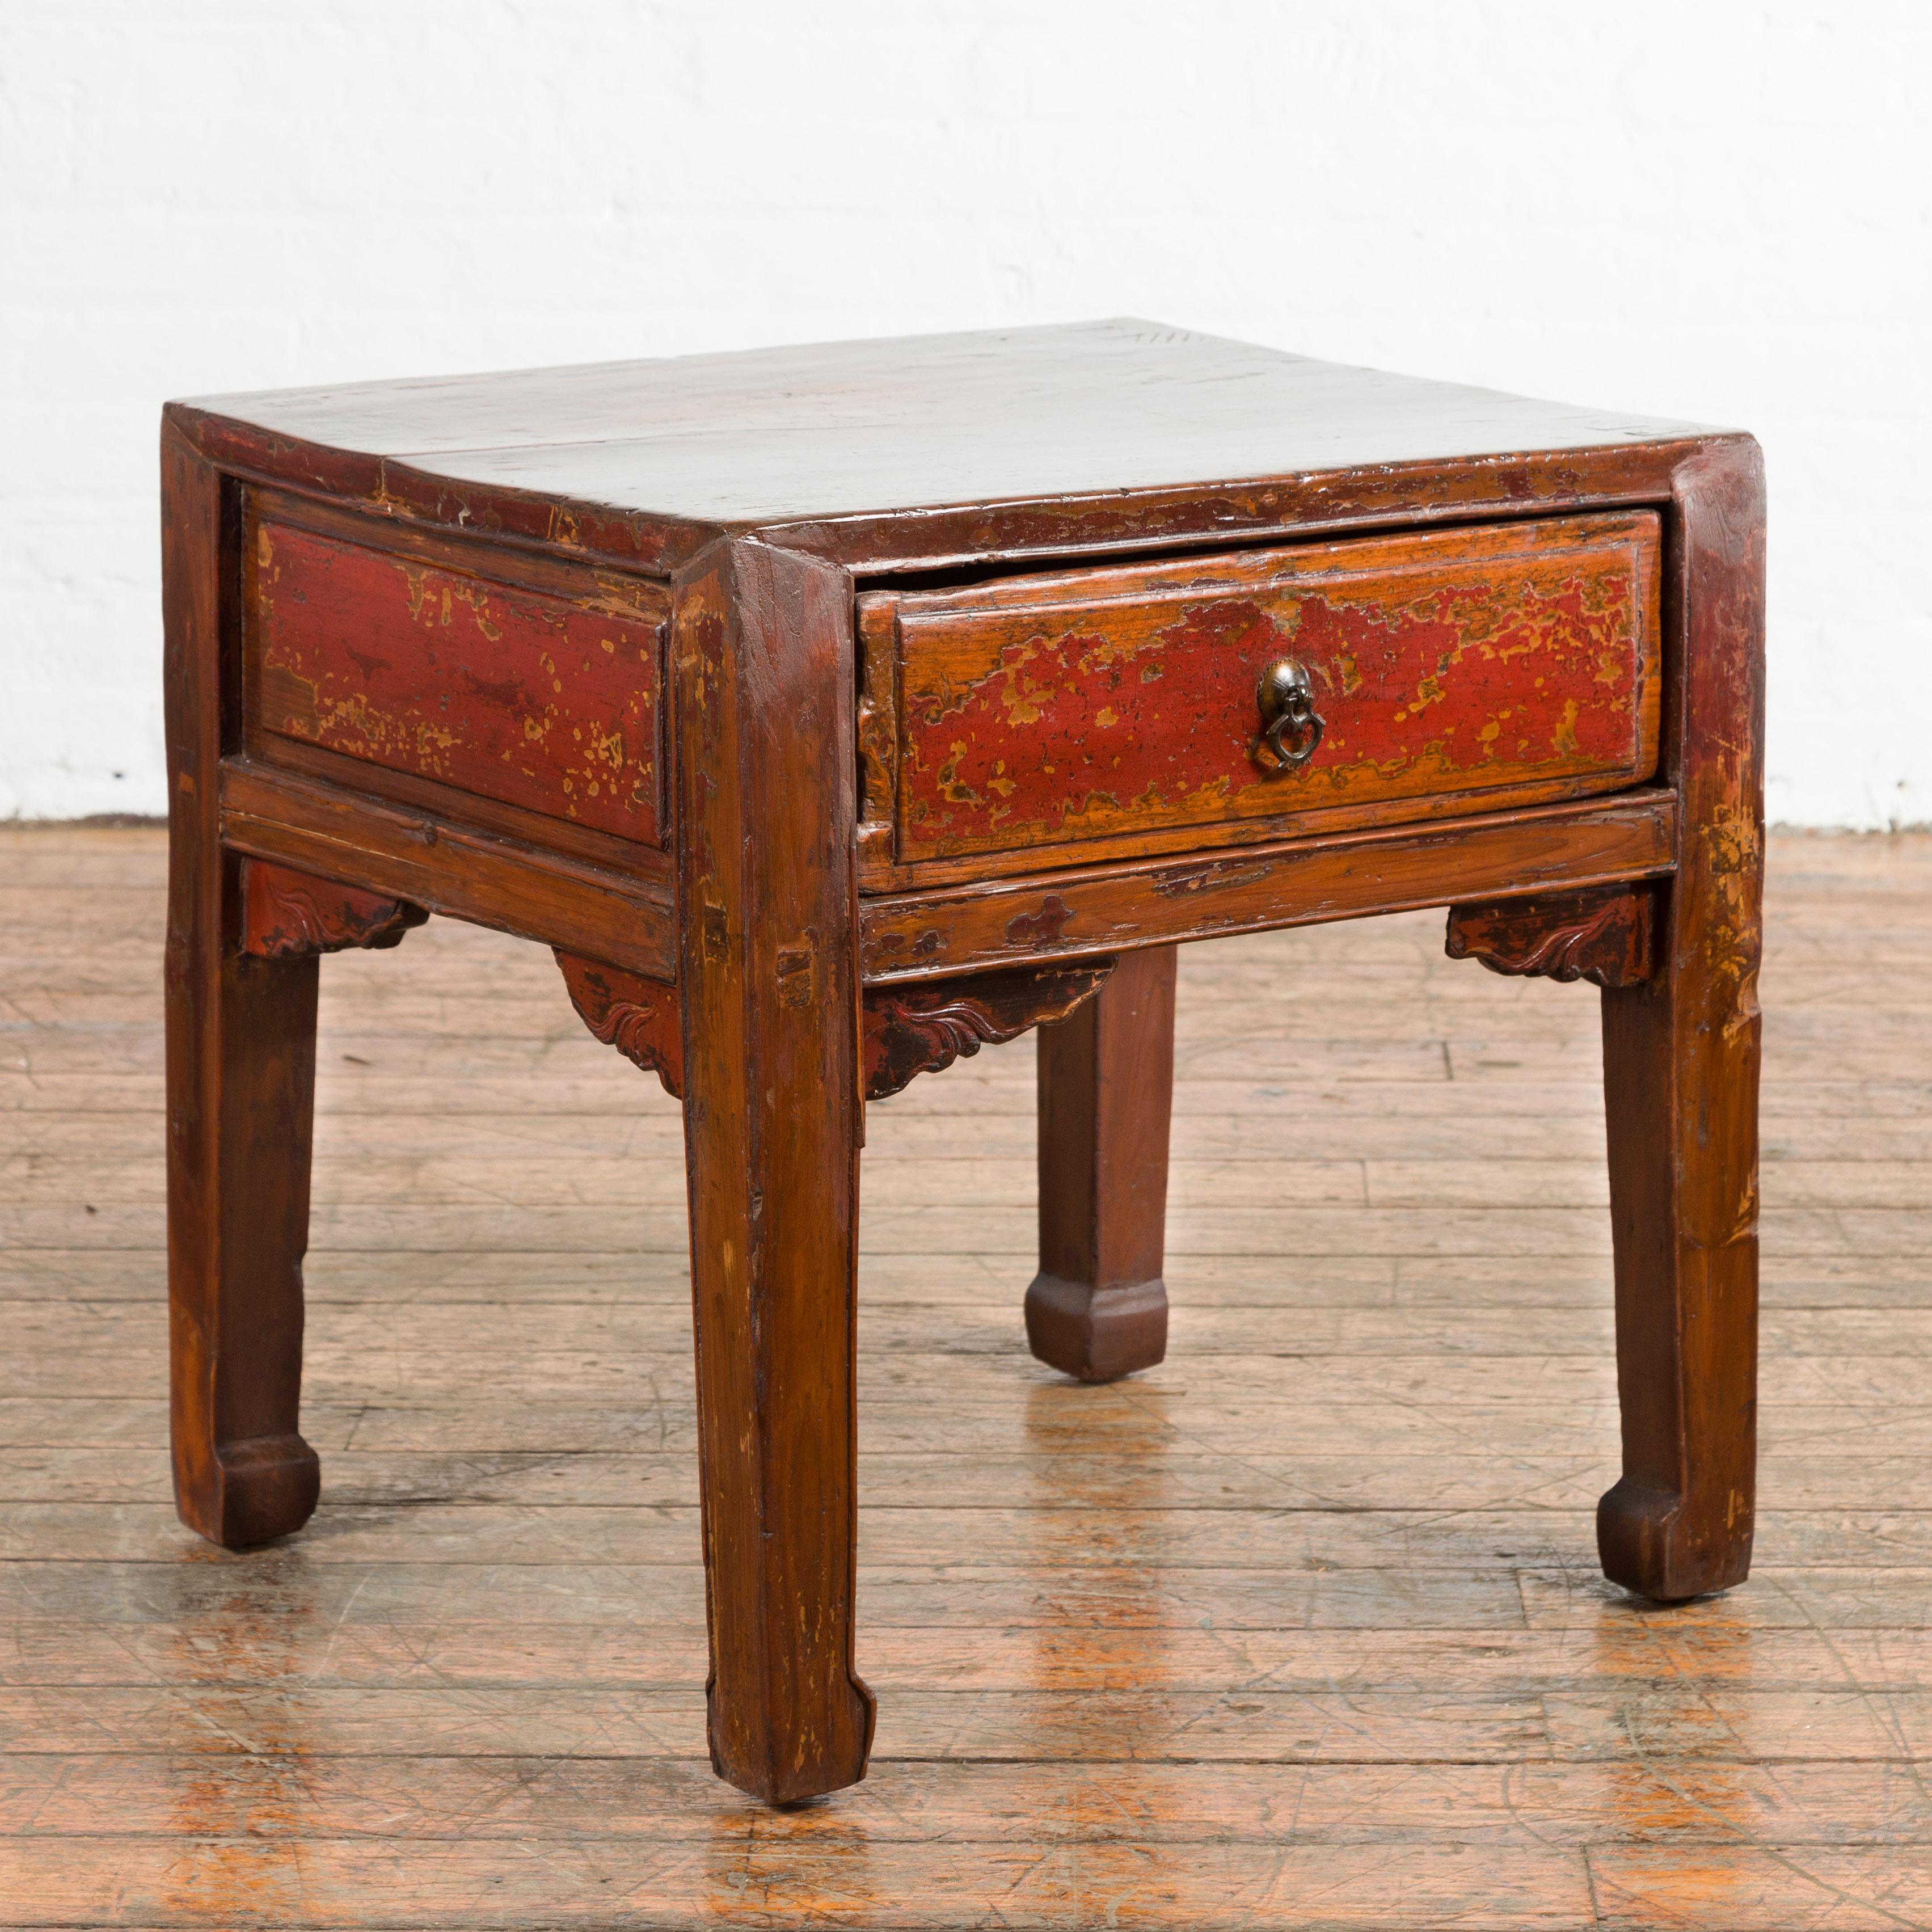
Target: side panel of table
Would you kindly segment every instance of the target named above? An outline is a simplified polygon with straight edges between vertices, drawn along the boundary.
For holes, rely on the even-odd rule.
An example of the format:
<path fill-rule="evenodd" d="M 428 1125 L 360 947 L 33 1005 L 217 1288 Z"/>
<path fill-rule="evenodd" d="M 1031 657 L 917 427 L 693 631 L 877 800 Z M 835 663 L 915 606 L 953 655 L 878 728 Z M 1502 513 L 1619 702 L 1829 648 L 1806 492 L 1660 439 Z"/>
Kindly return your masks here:
<path fill-rule="evenodd" d="M 668 872 L 669 825 L 664 799 L 664 658 L 670 598 L 665 584 L 544 550 L 421 530 L 402 519 L 359 514 L 280 493 L 248 489 L 241 502 L 238 666 L 241 744 L 251 759 L 589 859 Z"/>

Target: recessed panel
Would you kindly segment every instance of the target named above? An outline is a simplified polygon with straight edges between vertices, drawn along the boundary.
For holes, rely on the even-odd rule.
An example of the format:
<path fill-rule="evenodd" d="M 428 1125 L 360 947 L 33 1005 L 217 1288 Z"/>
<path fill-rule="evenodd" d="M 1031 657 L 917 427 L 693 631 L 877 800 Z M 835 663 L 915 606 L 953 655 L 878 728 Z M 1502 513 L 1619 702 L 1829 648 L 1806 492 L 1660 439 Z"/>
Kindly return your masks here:
<path fill-rule="evenodd" d="M 263 515 L 251 530 L 248 702 L 253 730 L 646 844 L 662 843 L 659 742 L 663 590 L 653 582 L 583 571 L 580 586 L 552 566 L 552 589 L 511 584 L 412 554 L 384 550 Z"/>

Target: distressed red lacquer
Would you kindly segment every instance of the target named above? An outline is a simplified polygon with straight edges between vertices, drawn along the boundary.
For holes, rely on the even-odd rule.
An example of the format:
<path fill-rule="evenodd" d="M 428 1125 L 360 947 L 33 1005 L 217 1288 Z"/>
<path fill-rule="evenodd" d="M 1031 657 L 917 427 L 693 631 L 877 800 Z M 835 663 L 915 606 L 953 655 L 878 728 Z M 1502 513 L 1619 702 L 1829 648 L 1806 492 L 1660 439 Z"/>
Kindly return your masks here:
<path fill-rule="evenodd" d="M 256 723 L 262 730 L 646 843 L 660 841 L 658 742 L 661 651 L 658 624 L 626 607 L 620 592 L 592 579 L 583 600 L 570 599 L 380 553 L 298 527 L 264 522 L 257 529 L 254 561 L 259 659 Z"/>
<path fill-rule="evenodd" d="M 1597 774 L 1619 783 L 1640 776 L 1652 572 L 1640 548 L 1628 542 L 1501 556 L 1444 558 L 1433 567 L 1348 570 L 1229 587 L 1159 592 L 1084 609 L 910 612 L 902 615 L 902 742 L 898 827 L 902 860 L 1022 847 L 1148 827 L 1259 816 Z M 1300 770 L 1271 773 L 1256 761 L 1258 682 L 1268 665 L 1288 656 L 1307 668 L 1325 730 L 1315 756 Z M 1421 540 L 1448 549 L 1454 536 Z"/>

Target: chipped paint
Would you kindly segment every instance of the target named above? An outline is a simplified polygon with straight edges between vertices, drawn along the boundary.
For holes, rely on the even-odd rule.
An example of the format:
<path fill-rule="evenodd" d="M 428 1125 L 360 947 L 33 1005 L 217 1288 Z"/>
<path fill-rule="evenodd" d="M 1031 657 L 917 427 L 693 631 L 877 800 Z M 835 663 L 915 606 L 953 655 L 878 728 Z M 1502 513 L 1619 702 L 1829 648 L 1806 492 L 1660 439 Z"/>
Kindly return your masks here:
<path fill-rule="evenodd" d="M 1265 860 L 1242 861 L 1210 861 L 1166 868 L 1153 878 L 1152 890 L 1162 898 L 1182 897 L 1233 889 L 1264 882 L 1274 874 L 1274 867 Z"/>
<path fill-rule="evenodd" d="M 1013 946 L 1046 946 L 1058 943 L 1072 915 L 1072 910 L 1058 895 L 1049 894 L 1042 900 L 1036 912 L 1016 916 L 1005 926 L 1006 943 Z"/>

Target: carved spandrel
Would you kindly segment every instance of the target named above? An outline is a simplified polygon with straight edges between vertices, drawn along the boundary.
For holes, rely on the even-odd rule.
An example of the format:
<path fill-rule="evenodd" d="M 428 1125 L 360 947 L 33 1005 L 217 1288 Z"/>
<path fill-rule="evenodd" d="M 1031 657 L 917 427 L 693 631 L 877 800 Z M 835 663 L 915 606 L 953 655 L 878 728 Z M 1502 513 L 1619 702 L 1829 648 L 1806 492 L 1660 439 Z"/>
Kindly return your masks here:
<path fill-rule="evenodd" d="M 680 1009 L 676 986 L 554 950 L 574 1009 L 594 1037 L 614 1048 L 640 1068 L 656 1072 L 667 1093 L 681 1099 L 684 1087 Z"/>
<path fill-rule="evenodd" d="M 901 1090 L 921 1072 L 940 1070 L 988 1043 L 1009 1041 L 1035 1025 L 1064 1018 L 1105 982 L 1114 963 L 1108 959 L 1045 968 L 1014 968 L 960 979 L 868 988 L 863 994 L 862 1045 L 867 1099 L 880 1100 Z M 681 1098 L 683 1084 L 682 1034 L 676 987 L 559 951 L 556 954 L 574 1006 L 590 1032 L 640 1067 L 656 1072 L 668 1092 Z"/>
<path fill-rule="evenodd" d="M 242 862 L 242 950 L 264 958 L 286 958 L 352 948 L 385 949 L 397 946 L 406 931 L 422 925 L 429 916 L 424 908 L 250 857 Z"/>
<path fill-rule="evenodd" d="M 899 1091 L 920 1073 L 941 1070 L 959 1058 L 976 1054 L 982 1044 L 1009 1041 L 1034 1025 L 1062 1018 L 1096 991 L 1113 971 L 1114 962 L 1111 958 L 1058 967 L 1015 968 L 960 979 L 867 988 L 864 996 L 864 1040 L 867 1099 L 877 1100 Z"/>
<path fill-rule="evenodd" d="M 1606 988 L 1634 986 L 1649 980 L 1654 970 L 1655 889 L 1646 884 L 1586 889 L 1450 908 L 1445 948 L 1450 958 L 1475 958 L 1490 970 L 1509 976 L 1546 976 L 1564 982 L 1584 979 Z"/>

